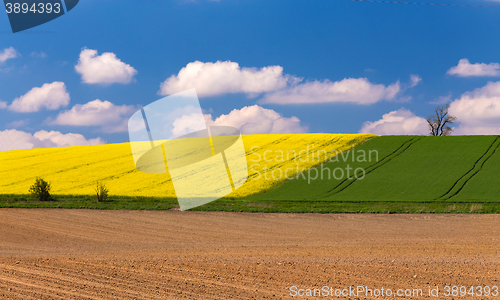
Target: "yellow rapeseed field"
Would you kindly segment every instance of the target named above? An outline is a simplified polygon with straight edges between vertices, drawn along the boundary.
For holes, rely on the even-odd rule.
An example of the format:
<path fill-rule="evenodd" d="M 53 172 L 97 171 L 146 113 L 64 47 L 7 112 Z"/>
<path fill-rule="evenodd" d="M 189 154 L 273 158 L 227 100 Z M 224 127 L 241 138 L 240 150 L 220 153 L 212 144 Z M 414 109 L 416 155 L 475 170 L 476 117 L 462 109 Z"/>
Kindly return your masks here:
<path fill-rule="evenodd" d="M 124 196 L 175 197 L 174 187 L 168 174 L 148 174 L 136 170 L 134 164 L 129 143 L 102 145 L 6 151 L 0 152 L 0 194 L 27 194 L 36 177 L 41 177 L 52 183 L 52 193 L 62 195 L 94 195 L 94 183 L 99 179 L 108 186 L 111 195 Z M 249 177 L 246 183 L 227 197 L 242 197 L 261 192 L 277 185 L 301 171 L 311 167 L 342 151 L 346 151 L 373 136 L 368 134 L 285 134 L 281 135 L 244 135 L 243 137 L 247 158 Z"/>

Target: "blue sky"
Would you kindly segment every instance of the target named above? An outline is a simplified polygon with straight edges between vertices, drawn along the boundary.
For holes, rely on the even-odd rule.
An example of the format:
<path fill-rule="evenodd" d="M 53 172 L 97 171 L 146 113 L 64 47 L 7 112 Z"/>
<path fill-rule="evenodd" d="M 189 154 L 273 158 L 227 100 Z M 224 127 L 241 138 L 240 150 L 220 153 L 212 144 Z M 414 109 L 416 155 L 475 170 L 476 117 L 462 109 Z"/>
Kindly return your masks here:
<path fill-rule="evenodd" d="M 197 88 L 202 106 L 214 121 L 245 128 L 246 133 L 323 132 L 330 133 L 356 133 L 362 130 L 379 134 L 425 134 L 425 117 L 432 113 L 438 101 L 452 103 L 452 110 L 461 122 L 456 124 L 455 134 L 500 134 L 500 66 L 500 38 L 500 8 L 475 8 L 369 3 L 344 0 L 312 1 L 260 1 L 256 0 L 184 1 L 83 0 L 71 12 L 51 22 L 20 33 L 12 34 L 6 13 L 0 14 L 0 100 L 4 103 L 0 113 L 0 136 L 12 146 L 8 149 L 67 145 L 57 140 L 58 133 L 70 145 L 87 141 L 115 143 L 128 141 L 128 135 L 121 124 L 134 110 L 190 85 Z M 107 53 L 115 54 L 114 61 L 125 73 L 85 81 L 84 76 L 92 67 L 84 64 L 80 73 L 75 68 L 84 49 L 97 51 L 90 61 Z M 36 101 L 40 93 L 29 93 L 33 88 L 62 81 L 70 99 L 49 97 L 28 112 L 12 104 L 15 100 Z M 86 120 L 80 107 L 91 102 L 96 105 L 93 117 L 106 119 L 85 124 L 74 120 Z M 206 76 L 185 77 L 179 73 L 183 69 L 192 70 L 197 60 Z M 236 77 L 222 80 L 215 75 L 236 63 Z M 436 3 L 500 5 L 499 1 L 442 1 Z M 172 76 L 178 80 L 170 82 L 162 94 L 159 86 Z M 278 82 L 273 84 L 259 78 L 268 75 Z M 9 51 L 15 51 L 14 57 L 1 61 Z M 278 118 L 286 125 L 278 128 L 275 123 Z M 84 135 L 69 139 L 68 133 Z M 271 125 L 262 130 L 256 123 Z M 411 75 L 422 80 L 411 81 Z"/>

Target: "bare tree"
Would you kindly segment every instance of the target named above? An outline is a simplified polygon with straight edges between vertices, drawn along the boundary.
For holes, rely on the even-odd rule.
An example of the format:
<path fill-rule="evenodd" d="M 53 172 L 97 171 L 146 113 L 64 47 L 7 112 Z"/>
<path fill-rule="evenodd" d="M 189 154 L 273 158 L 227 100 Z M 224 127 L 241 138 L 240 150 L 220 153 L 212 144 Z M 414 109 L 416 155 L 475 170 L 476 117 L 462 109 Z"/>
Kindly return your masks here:
<path fill-rule="evenodd" d="M 432 115 L 427 118 L 428 126 L 429 124 L 430 135 L 437 136 L 447 136 L 451 134 L 453 130 L 449 125 L 453 124 L 457 119 L 455 116 L 452 116 L 448 114 L 449 104 L 444 107 L 437 107 L 435 110 L 435 115 Z"/>

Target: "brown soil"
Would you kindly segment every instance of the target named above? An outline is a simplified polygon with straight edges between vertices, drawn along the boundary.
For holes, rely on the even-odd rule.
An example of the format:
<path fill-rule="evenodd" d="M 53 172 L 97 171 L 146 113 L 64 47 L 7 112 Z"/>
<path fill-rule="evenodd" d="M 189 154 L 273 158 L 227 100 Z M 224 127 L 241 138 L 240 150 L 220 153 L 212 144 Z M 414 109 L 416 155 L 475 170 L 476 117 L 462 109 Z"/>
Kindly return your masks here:
<path fill-rule="evenodd" d="M 157 211 L 32 210 L 16 209 L 0 209 L 0 299 L 275 299 L 290 298 L 292 285 L 302 289 L 322 287 L 345 288 L 359 285 L 392 290 L 422 288 L 426 299 L 429 286 L 439 286 L 441 296 L 445 285 L 472 286 L 500 286 L 500 215 L 369 215 L 269 214 Z M 342 299 L 365 299 L 365 294 L 349 296 Z M 455 297 L 455 299 L 482 299 L 478 297 Z M 301 299 L 315 299 L 312 297 L 294 297 Z M 420 297 L 405 297 L 412 300 Z"/>

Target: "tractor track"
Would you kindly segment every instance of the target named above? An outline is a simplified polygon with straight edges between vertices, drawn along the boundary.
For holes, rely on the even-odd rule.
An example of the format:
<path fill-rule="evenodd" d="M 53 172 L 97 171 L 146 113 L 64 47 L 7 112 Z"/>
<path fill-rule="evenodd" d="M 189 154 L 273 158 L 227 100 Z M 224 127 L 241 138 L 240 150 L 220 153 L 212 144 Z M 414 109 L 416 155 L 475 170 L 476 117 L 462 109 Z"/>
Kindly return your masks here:
<path fill-rule="evenodd" d="M 490 146 L 488 148 L 484 154 L 477 159 L 472 168 L 459 178 L 446 193 L 435 199 L 436 200 L 448 200 L 457 195 L 472 178 L 481 171 L 485 163 L 493 156 L 496 151 L 500 146 L 500 136 L 497 136 Z M 466 175 L 470 174 L 470 176 Z"/>
<path fill-rule="evenodd" d="M 411 146 L 422 138 L 420 137 L 415 137 L 405 142 L 399 147 L 391 153 L 386 156 L 381 160 L 370 166 L 365 170 L 365 176 L 379 168 L 389 162 L 403 153 Z M 322 198 L 326 198 L 339 193 L 343 191 L 357 181 L 358 176 L 355 175 L 354 178 L 350 179 L 347 178 L 342 181 L 336 186 L 325 194 Z"/>

